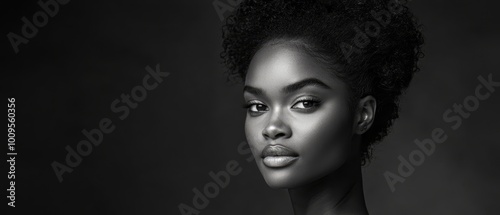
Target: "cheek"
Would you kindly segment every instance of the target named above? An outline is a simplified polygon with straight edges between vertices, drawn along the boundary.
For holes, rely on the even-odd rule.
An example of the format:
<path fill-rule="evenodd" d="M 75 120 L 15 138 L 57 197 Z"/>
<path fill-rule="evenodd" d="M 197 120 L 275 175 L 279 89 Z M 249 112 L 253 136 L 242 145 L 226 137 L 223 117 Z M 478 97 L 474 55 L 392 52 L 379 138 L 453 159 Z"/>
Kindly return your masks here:
<path fill-rule="evenodd" d="M 254 156 L 258 156 L 259 152 L 259 148 L 261 148 L 265 146 L 260 146 L 257 144 L 261 141 L 259 141 L 259 138 L 261 134 L 261 130 L 260 130 L 256 120 L 249 119 L 247 115 L 247 119 L 245 121 L 245 133 L 246 139 L 251 150 Z"/>
<path fill-rule="evenodd" d="M 352 124 L 348 108 L 339 104 L 333 103 L 324 104 L 323 108 L 312 114 L 301 116 L 301 118 L 295 127 L 294 132 L 298 149 L 304 163 L 310 171 L 329 171 L 341 165 L 351 154 Z"/>

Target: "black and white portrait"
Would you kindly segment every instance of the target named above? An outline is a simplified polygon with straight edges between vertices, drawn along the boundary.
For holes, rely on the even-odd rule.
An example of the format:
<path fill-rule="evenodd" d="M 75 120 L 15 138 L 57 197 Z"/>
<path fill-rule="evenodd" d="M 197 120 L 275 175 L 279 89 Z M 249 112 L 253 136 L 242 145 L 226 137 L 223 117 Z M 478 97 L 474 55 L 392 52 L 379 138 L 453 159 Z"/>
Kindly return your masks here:
<path fill-rule="evenodd" d="M 500 38 L 498 3 L 492 1 L 328 0 L 98 1 L 39 0 L 4 2 L 2 8 L 2 59 L 4 112 L 7 116 L 6 136 L 2 152 L 2 170 L 3 214 L 159 214 L 182 215 L 224 214 L 253 215 L 350 215 L 405 214 L 496 215 L 500 209 L 497 202 L 500 197 L 498 166 L 500 106 Z"/>

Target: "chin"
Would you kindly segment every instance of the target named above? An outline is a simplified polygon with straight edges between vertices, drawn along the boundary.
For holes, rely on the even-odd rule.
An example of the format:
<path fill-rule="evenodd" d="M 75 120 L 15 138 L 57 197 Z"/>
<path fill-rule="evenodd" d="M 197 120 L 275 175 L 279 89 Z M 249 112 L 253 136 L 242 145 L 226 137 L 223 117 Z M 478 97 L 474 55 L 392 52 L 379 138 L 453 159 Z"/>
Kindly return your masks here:
<path fill-rule="evenodd" d="M 275 189 L 292 189 L 302 187 L 315 182 L 329 175 L 334 174 L 338 174 L 338 170 L 345 164 L 346 159 L 342 159 L 338 160 L 331 160 L 328 162 L 326 162 L 334 165 L 304 165 L 304 163 L 298 162 L 287 167 L 283 168 L 270 168 L 261 163 L 260 162 L 258 166 L 261 173 L 264 179 L 269 187 Z"/>
<path fill-rule="evenodd" d="M 300 187 L 304 185 L 312 182 L 312 178 L 307 175 L 302 174 L 302 171 L 297 171 L 298 169 L 293 167 L 279 168 L 270 168 L 260 163 L 259 168 L 261 173 L 264 179 L 269 187 L 275 189 L 290 189 Z"/>
<path fill-rule="evenodd" d="M 285 189 L 292 188 L 297 186 L 299 181 L 296 179 L 298 178 L 293 176 L 293 172 L 291 168 L 278 168 L 280 169 L 266 167 L 265 165 L 261 164 L 260 163 L 259 168 L 261 173 L 264 179 L 269 187 L 275 189 Z"/>
<path fill-rule="evenodd" d="M 266 177 L 264 176 L 266 182 L 269 187 L 273 189 L 288 189 L 297 187 L 297 183 L 289 178 L 284 178 L 270 177 Z"/>

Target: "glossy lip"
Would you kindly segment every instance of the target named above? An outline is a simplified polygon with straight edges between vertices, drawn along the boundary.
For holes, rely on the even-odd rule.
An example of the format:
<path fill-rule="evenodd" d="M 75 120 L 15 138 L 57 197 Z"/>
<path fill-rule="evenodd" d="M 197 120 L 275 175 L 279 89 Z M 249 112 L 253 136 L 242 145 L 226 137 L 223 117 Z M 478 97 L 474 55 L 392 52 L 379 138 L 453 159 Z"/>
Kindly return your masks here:
<path fill-rule="evenodd" d="M 272 168 L 276 168 L 285 167 L 291 164 L 298 159 L 298 155 L 296 152 L 289 148 L 279 144 L 277 145 L 267 145 L 263 150 L 261 156 L 263 162 L 265 166 Z"/>

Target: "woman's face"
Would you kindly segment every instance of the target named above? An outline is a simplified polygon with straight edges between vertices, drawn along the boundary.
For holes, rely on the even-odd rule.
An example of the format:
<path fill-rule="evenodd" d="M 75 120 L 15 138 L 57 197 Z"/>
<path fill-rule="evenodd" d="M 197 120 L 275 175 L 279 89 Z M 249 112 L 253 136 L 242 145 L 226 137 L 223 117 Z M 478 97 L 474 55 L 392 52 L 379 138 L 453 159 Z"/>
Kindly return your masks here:
<path fill-rule="evenodd" d="M 269 186 L 275 188 L 290 188 L 299 187 L 319 179 L 333 172 L 344 164 L 346 160 L 355 154 L 351 142 L 353 135 L 353 120 L 349 111 L 348 98 L 348 87 L 315 59 L 291 44 L 283 43 L 275 45 L 265 45 L 255 54 L 249 66 L 245 81 L 244 98 L 248 108 L 245 125 L 246 137 L 261 173 Z"/>

